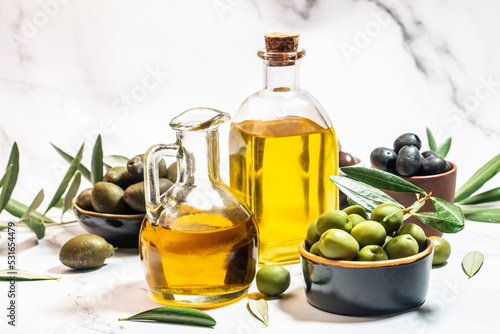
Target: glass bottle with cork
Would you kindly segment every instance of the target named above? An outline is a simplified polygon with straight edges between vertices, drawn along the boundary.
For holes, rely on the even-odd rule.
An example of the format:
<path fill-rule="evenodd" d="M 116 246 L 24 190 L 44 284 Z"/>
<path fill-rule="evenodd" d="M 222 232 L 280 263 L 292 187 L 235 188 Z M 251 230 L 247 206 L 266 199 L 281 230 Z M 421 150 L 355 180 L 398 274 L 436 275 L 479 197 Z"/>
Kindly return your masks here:
<path fill-rule="evenodd" d="M 305 238 L 308 226 L 325 211 L 338 208 L 338 190 L 329 180 L 329 176 L 338 174 L 338 153 L 336 136 L 329 116 L 315 98 L 299 86 L 299 60 L 305 56 L 305 51 L 298 48 L 299 33 L 270 33 L 265 35 L 266 49 L 258 51 L 258 56 L 264 60 L 264 87 L 247 98 L 233 117 L 229 138 L 230 162 L 230 187 L 235 189 L 252 210 L 259 227 L 259 265 L 284 264 L 299 262 L 298 245 Z"/>

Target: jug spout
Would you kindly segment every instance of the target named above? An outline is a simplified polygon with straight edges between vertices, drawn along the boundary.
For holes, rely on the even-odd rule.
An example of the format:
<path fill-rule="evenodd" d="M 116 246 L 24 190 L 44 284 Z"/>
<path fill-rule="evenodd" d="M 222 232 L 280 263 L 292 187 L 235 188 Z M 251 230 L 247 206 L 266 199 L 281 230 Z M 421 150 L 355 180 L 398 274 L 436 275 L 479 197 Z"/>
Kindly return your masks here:
<path fill-rule="evenodd" d="M 192 108 L 182 113 L 171 120 L 170 124 L 171 128 L 177 131 L 206 131 L 213 130 L 217 129 L 219 125 L 229 120 L 230 120 L 230 114 L 209 108 Z"/>
<path fill-rule="evenodd" d="M 157 225 L 159 216 L 165 208 L 175 211 L 177 205 L 176 201 L 169 201 L 172 194 L 186 189 L 181 189 L 193 184 L 198 180 L 206 179 L 210 182 L 219 183 L 219 177 L 218 171 L 219 167 L 218 134 L 217 127 L 230 119 L 230 114 L 209 108 L 193 108 L 182 113 L 171 120 L 170 127 L 177 132 L 176 143 L 167 145 L 163 144 L 152 146 L 145 155 L 145 180 L 146 210 L 147 218 L 153 226 Z M 177 180 L 169 193 L 163 199 L 159 191 L 159 181 L 158 168 L 160 161 L 165 157 L 177 157 Z"/>

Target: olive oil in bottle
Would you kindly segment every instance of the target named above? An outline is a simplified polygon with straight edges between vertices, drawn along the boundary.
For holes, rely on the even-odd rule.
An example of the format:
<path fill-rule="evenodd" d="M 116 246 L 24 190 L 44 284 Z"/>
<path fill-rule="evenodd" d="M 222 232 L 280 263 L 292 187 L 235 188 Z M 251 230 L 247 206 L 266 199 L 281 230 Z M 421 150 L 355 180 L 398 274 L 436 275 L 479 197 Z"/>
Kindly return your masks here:
<path fill-rule="evenodd" d="M 338 208 L 338 190 L 329 179 L 329 175 L 336 175 L 338 171 L 338 156 L 336 136 L 328 116 L 316 100 L 307 92 L 298 87 L 298 61 L 306 53 L 302 50 L 297 51 L 298 34 L 289 33 L 275 34 L 266 35 L 267 50 L 258 53 L 265 62 L 265 87 L 248 98 L 233 118 L 229 137 L 230 149 L 230 186 L 236 190 L 252 211 L 259 227 L 259 265 L 295 263 L 299 261 L 298 244 L 305 238 L 308 226 L 325 211 Z"/>

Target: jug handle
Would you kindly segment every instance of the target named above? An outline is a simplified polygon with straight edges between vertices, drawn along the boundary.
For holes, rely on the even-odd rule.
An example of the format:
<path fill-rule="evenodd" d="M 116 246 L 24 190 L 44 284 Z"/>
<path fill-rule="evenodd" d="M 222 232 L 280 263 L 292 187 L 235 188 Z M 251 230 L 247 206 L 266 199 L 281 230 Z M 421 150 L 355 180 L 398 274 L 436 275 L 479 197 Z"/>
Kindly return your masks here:
<path fill-rule="evenodd" d="M 145 157 L 144 180 L 146 207 L 146 214 L 150 223 L 153 227 L 158 225 L 157 219 L 161 211 L 160 194 L 159 175 L 158 170 L 161 157 L 176 157 L 179 148 L 178 144 L 159 144 L 151 147 L 146 153 Z"/>

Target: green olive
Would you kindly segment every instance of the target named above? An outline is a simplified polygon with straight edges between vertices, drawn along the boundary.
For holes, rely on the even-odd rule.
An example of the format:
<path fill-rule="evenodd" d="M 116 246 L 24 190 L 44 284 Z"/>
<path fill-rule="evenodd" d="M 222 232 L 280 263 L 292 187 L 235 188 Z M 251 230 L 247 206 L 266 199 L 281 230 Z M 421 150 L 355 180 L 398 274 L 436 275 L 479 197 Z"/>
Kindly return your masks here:
<path fill-rule="evenodd" d="M 398 205 L 394 203 L 383 203 L 375 208 L 372 212 L 370 218 L 372 220 L 380 222 L 386 230 L 386 235 L 391 235 L 399 229 L 404 218 L 403 213 Z M 385 219 L 388 215 L 392 215 L 389 218 Z M 396 213 L 396 211 L 400 211 Z"/>
<path fill-rule="evenodd" d="M 343 230 L 349 233 L 352 228 L 352 224 L 349 218 L 347 213 L 341 210 L 329 210 L 321 215 L 317 220 L 316 224 L 318 235 L 322 236 L 321 235 L 328 230 L 333 228 Z"/>
<path fill-rule="evenodd" d="M 76 203 L 81 209 L 89 211 L 93 211 L 94 210 L 92 204 L 92 188 L 89 188 L 84 190 L 77 196 Z"/>
<path fill-rule="evenodd" d="M 451 246 L 448 241 L 441 237 L 437 236 L 430 236 L 429 239 L 430 239 L 434 246 L 433 265 L 440 265 L 446 262 L 450 256 L 451 254 Z"/>
<path fill-rule="evenodd" d="M 123 198 L 124 190 L 119 186 L 109 182 L 97 182 L 94 186 L 92 193 L 92 205 L 95 211 L 103 213 L 116 214 L 126 214 L 131 212 L 130 208 L 126 204 Z"/>
<path fill-rule="evenodd" d="M 144 185 L 144 181 L 143 181 L 130 185 L 124 192 L 123 197 L 126 204 L 131 208 L 137 211 L 142 213 L 146 212 L 145 200 Z M 160 195 L 167 191 L 173 184 L 169 179 L 160 178 L 159 181 L 160 191 Z"/>
<path fill-rule="evenodd" d="M 394 259 L 406 257 L 414 255 L 418 253 L 419 247 L 417 242 L 411 235 L 407 234 L 402 234 L 395 237 L 389 241 L 385 247 L 385 250 L 389 258 L 390 259 Z"/>
<path fill-rule="evenodd" d="M 326 231 L 321 237 L 319 243 L 319 247 L 321 252 L 323 256 L 331 259 L 344 260 L 354 260 L 357 255 L 359 251 L 359 245 L 355 238 L 345 231 L 343 230 L 333 228 Z"/>
<path fill-rule="evenodd" d="M 127 167 L 113 167 L 108 170 L 104 176 L 103 179 L 104 182 L 110 182 L 115 184 L 119 186 L 123 189 L 125 189 L 134 182 L 133 181 L 133 180 L 127 169 Z"/>
<path fill-rule="evenodd" d="M 367 245 L 360 250 L 356 258 L 357 261 L 379 261 L 388 260 L 388 256 L 384 249 L 381 246 L 377 245 Z"/>
<path fill-rule="evenodd" d="M 319 256 L 323 256 L 323 255 L 320 250 L 319 247 L 319 240 L 318 242 L 314 243 L 311 247 L 309 251 L 312 254 Z"/>
<path fill-rule="evenodd" d="M 368 220 L 368 216 L 364 208 L 359 205 L 351 205 L 351 206 L 344 208 L 342 211 L 346 212 L 348 215 L 355 214 L 356 214 L 362 217 L 366 220 Z"/>
<path fill-rule="evenodd" d="M 133 182 L 139 182 L 144 180 L 144 176 L 145 154 L 139 154 L 134 157 L 128 161 L 127 165 L 127 169 L 131 177 Z M 159 163 L 158 168 L 159 178 L 167 178 L 167 169 L 165 161 L 163 159 Z M 171 181 L 174 182 L 176 181 Z"/>
<path fill-rule="evenodd" d="M 396 234 L 397 235 L 405 234 L 409 234 L 413 236 L 417 242 L 419 246 L 419 251 L 421 251 L 425 248 L 426 244 L 426 236 L 424 231 L 421 227 L 416 224 L 412 223 L 406 223 L 408 224 L 403 224 L 398 230 Z"/>
<path fill-rule="evenodd" d="M 384 242 L 386 237 L 386 231 L 384 227 L 378 222 L 374 221 L 364 221 L 355 226 L 351 231 L 351 235 L 355 238 L 361 248 L 368 245 L 377 245 L 381 246 Z"/>
<path fill-rule="evenodd" d="M 282 267 L 277 265 L 272 265 L 261 268 L 257 273 L 256 278 L 256 284 L 259 291 L 265 295 L 274 297 L 280 295 L 286 291 L 290 285 L 291 279 L 289 271 Z"/>
<path fill-rule="evenodd" d="M 314 222 L 309 225 L 307 232 L 307 237 L 306 242 L 307 240 L 307 245 L 310 247 L 320 239 L 320 235 L 317 233 L 317 229 L 316 224 L 317 224 L 317 220 L 314 221 Z"/>
<path fill-rule="evenodd" d="M 62 264 L 71 268 L 78 269 L 89 269 L 96 268 L 104 264 L 105 260 L 114 254 L 114 247 L 101 237 L 93 234 L 83 234 L 75 237 L 66 242 L 62 247 L 59 254 L 59 258 Z"/>
<path fill-rule="evenodd" d="M 348 215 L 350 222 L 351 220 L 352 226 L 353 227 L 354 227 L 360 223 L 366 221 L 366 219 L 361 216 L 357 214 L 350 214 Z"/>

